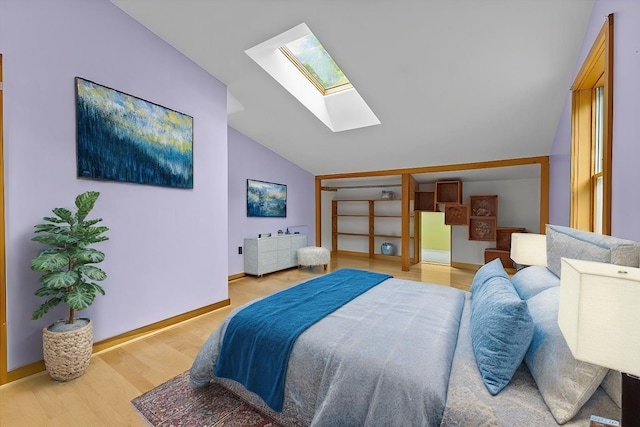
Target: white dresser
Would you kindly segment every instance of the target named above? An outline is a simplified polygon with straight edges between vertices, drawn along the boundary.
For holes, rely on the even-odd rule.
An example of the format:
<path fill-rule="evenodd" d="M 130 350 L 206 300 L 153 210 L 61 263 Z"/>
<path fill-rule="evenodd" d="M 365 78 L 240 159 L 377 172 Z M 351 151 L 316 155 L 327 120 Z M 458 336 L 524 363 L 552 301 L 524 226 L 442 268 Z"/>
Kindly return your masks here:
<path fill-rule="evenodd" d="M 307 240 L 305 235 L 295 234 L 277 236 L 260 238 L 244 238 L 244 270 L 246 274 L 261 276 L 268 273 L 297 266 L 297 249 L 307 246 Z"/>

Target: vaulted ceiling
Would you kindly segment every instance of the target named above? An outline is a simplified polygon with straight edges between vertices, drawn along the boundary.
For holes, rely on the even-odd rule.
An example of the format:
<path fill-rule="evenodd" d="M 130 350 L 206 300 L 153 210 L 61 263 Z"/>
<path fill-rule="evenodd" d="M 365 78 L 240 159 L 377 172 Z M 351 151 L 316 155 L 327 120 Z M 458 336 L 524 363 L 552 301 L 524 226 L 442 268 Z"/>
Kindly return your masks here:
<path fill-rule="evenodd" d="M 112 2 L 228 86 L 229 125 L 315 175 L 396 169 L 548 155 L 576 69 L 579 52 L 594 0 L 225 0 L 110 0 Z M 244 51 L 301 23 L 306 23 L 327 49 L 380 120 L 380 125 L 334 133 L 246 55 Z"/>

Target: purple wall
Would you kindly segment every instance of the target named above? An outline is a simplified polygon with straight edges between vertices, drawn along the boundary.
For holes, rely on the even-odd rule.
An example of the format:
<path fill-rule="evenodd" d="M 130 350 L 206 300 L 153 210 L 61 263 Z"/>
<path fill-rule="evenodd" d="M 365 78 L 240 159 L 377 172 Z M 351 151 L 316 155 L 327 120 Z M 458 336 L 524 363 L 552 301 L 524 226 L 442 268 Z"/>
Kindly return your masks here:
<path fill-rule="evenodd" d="M 576 68 L 576 75 L 589 50 L 608 14 L 614 13 L 614 81 L 612 183 L 612 235 L 640 241 L 640 223 L 637 219 L 637 214 L 640 210 L 640 200 L 638 189 L 640 181 L 640 119 L 640 0 L 596 0 Z M 551 167 L 550 222 L 563 225 L 569 225 L 570 185 L 571 117 L 570 119 L 571 95 L 568 91 L 564 111 L 555 138 L 551 153 Z"/>
<path fill-rule="evenodd" d="M 238 254 L 238 247 L 243 245 L 245 237 L 256 237 L 261 233 L 274 233 L 292 226 L 308 226 L 307 240 L 309 245 L 313 245 L 315 241 L 315 181 L 314 176 L 232 128 L 228 128 L 228 193 L 229 225 L 228 231 L 229 271 L 230 275 L 244 272 L 243 255 Z M 287 185 L 287 218 L 247 218 L 246 213 L 246 182 L 247 178 Z"/>
<path fill-rule="evenodd" d="M 30 320 L 31 312 L 44 300 L 34 296 L 39 275 L 29 270 L 29 260 L 42 248 L 31 240 L 34 225 L 55 206 L 71 207 L 76 195 L 89 189 L 102 192 L 94 211 L 111 228 L 109 241 L 99 244 L 108 256 L 103 266 L 109 277 L 104 283 L 107 296 L 98 296 L 94 306 L 78 314 L 94 319 L 94 340 L 99 341 L 227 298 L 227 154 L 226 87 L 106 0 L 0 0 L 0 50 L 3 54 L 4 74 L 4 133 L 7 271 L 8 366 L 10 370 L 42 359 L 41 328 L 66 315 L 66 308 L 60 307 L 38 321 Z M 186 190 L 102 181 L 76 179 L 74 87 L 74 76 L 79 76 L 194 116 L 194 190 Z"/>

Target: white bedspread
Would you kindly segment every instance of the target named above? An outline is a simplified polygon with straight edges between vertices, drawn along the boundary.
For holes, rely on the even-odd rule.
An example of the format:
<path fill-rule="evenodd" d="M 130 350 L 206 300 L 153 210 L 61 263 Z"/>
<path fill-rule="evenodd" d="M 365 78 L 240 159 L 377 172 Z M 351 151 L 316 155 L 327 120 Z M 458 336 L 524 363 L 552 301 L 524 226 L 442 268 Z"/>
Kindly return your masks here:
<path fill-rule="evenodd" d="M 221 382 L 285 424 L 323 426 L 439 426 L 444 410 L 450 371 L 466 294 L 462 291 L 442 286 L 396 279 L 388 279 L 331 314 L 305 331 L 296 342 L 289 361 L 283 411 L 275 414 L 256 396 L 230 380 L 214 378 L 213 371 L 228 319 L 211 336 L 202 348 L 191 369 L 191 381 L 193 386 L 204 386 L 212 380 Z"/>

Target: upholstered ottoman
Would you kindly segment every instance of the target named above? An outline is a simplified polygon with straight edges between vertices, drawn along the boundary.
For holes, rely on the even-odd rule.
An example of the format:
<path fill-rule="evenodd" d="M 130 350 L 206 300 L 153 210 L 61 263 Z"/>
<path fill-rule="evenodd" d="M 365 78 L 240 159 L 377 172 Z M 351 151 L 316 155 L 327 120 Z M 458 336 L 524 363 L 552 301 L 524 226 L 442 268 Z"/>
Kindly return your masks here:
<path fill-rule="evenodd" d="M 330 252 L 328 249 L 321 247 L 316 247 L 311 246 L 297 249 L 297 258 L 299 266 L 310 266 L 323 265 L 325 270 L 327 269 L 327 266 L 330 260 Z"/>

